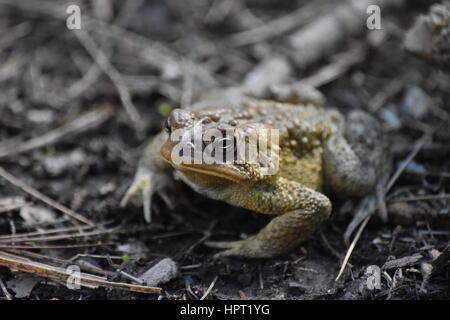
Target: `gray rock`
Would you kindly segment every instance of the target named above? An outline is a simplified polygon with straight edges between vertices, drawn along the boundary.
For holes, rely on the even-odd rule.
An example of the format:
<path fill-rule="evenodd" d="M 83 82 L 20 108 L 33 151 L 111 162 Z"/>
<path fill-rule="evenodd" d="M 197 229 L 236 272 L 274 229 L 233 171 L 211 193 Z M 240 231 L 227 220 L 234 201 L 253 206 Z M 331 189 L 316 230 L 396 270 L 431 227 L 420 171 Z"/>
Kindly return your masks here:
<path fill-rule="evenodd" d="M 401 111 L 410 115 L 417 119 L 420 119 L 425 116 L 429 109 L 432 102 L 430 98 L 421 88 L 417 87 L 410 87 L 406 92 L 402 101 L 401 107 Z"/>
<path fill-rule="evenodd" d="M 87 158 L 86 154 L 80 149 L 76 149 L 70 152 L 62 154 L 49 156 L 47 155 L 44 157 L 43 162 L 46 171 L 51 175 L 56 176 L 62 173 L 66 170 L 73 167 L 79 166 L 86 162 Z"/>
<path fill-rule="evenodd" d="M 40 206 L 34 206 L 28 205 L 30 206 L 25 206 L 21 207 L 20 211 L 20 215 L 25 222 L 26 225 L 31 226 L 36 224 L 47 223 L 52 223 L 56 221 L 57 217 L 56 213 L 44 207 Z"/>
<path fill-rule="evenodd" d="M 178 268 L 176 264 L 173 260 L 169 258 L 165 258 L 149 269 L 138 278 L 142 280 L 149 286 L 156 286 L 161 283 L 165 283 L 169 281 L 174 278 L 177 274 Z"/>

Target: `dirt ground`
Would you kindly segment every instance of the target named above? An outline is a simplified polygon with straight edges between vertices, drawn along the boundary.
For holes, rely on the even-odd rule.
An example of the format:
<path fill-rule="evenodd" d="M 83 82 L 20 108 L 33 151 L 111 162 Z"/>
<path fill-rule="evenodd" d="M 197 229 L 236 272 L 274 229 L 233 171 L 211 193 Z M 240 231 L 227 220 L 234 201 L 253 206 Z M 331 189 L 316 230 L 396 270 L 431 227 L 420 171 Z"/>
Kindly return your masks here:
<path fill-rule="evenodd" d="M 0 295 L 1 299 L 267 299 L 448 299 L 450 295 L 449 241 L 450 227 L 450 74 L 405 52 L 402 45 L 404 36 L 418 14 L 425 13 L 434 1 L 408 1 L 382 8 L 382 29 L 373 33 L 365 28 L 344 36 L 330 52 L 305 65 L 299 63 L 289 39 L 305 26 L 336 9 L 337 2 L 296 0 L 282 2 L 273 0 L 219 1 L 69 1 L 81 7 L 81 34 L 66 28 L 67 2 L 0 0 Z M 138 196 L 124 209 L 118 205 L 131 181 L 148 138 L 159 131 L 165 117 L 172 108 L 187 105 L 208 89 L 241 85 L 262 62 L 276 56 L 288 61 L 291 82 L 317 75 L 322 66 L 330 66 L 335 75 L 318 82 L 317 87 L 327 97 L 327 104 L 345 112 L 360 108 L 372 113 L 383 125 L 394 161 L 391 177 L 399 174 L 386 196 L 388 223 L 375 213 L 362 231 L 342 276 L 335 282 L 348 248 L 343 236 L 353 218 L 354 208 L 349 202 L 333 200 L 333 215 L 299 247 L 289 254 L 268 260 L 212 259 L 217 250 L 204 246 L 204 240 L 239 239 L 258 232 L 270 219 L 265 216 L 203 197 L 178 180 L 163 199 L 157 195 L 152 199 L 153 223 L 145 224 L 141 200 Z M 5 257 L 62 268 L 75 264 L 85 272 L 105 277 L 107 281 L 140 284 L 134 279 L 167 256 L 177 263 L 178 271 L 168 282 L 157 284 L 163 290 L 158 295 L 108 287 L 68 289 L 64 277 L 45 278 L 35 265 L 27 272 L 14 272 L 1 259 Z M 367 286 L 370 267 L 379 271 L 379 287 L 372 290 Z M 72 210 L 64 213 L 46 200 L 43 195 Z M 96 224 L 88 228 L 73 212 Z M 338 65 L 340 60 L 349 62 L 342 68 Z M 358 226 L 349 239 L 354 239 Z"/>

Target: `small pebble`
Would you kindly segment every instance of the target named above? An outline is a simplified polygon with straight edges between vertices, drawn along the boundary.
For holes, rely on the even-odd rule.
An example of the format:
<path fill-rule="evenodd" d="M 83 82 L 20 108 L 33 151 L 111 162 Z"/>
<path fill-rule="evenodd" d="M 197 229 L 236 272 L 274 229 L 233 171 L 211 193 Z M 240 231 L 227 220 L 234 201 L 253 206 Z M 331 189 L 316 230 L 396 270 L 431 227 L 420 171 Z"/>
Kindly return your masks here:
<path fill-rule="evenodd" d="M 49 156 L 45 155 L 43 163 L 46 171 L 51 175 L 56 176 L 71 168 L 81 166 L 87 159 L 86 154 L 80 149 L 76 149 L 67 153 Z"/>
<path fill-rule="evenodd" d="M 140 276 L 139 279 L 143 280 L 149 286 L 156 286 L 161 283 L 165 283 L 169 281 L 175 277 L 178 271 L 178 268 L 176 264 L 173 260 L 169 258 L 165 258 L 152 267 Z"/>
<path fill-rule="evenodd" d="M 19 214 L 25 222 L 29 226 L 37 224 L 46 223 L 52 223 L 56 221 L 57 217 L 56 213 L 43 207 L 37 206 L 23 206 L 20 210 Z"/>
<path fill-rule="evenodd" d="M 406 92 L 403 98 L 401 105 L 401 111 L 412 116 L 417 119 L 423 118 L 428 111 L 431 103 L 431 99 L 421 88 L 417 87 L 410 87 Z"/>
<path fill-rule="evenodd" d="M 28 121 L 39 124 L 46 124 L 51 123 L 55 120 L 55 116 L 53 111 L 51 110 L 43 110 L 33 109 L 29 111 L 28 110 L 27 117 Z"/>
<path fill-rule="evenodd" d="M 383 109 L 381 112 L 381 116 L 384 121 L 387 125 L 389 127 L 392 129 L 398 129 L 401 127 L 401 123 L 397 115 L 395 114 L 391 111 L 387 109 Z"/>

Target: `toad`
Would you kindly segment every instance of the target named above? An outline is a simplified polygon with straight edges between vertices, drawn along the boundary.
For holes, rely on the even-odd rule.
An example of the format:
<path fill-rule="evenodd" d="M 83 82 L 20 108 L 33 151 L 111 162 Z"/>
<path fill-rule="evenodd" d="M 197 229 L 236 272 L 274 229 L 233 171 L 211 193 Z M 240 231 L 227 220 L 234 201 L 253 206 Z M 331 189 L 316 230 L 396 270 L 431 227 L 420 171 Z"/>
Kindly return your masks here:
<path fill-rule="evenodd" d="M 372 192 L 376 186 L 380 173 L 383 151 L 380 126 L 375 118 L 360 110 L 353 111 L 345 116 L 336 110 L 323 107 L 323 99 L 320 93 L 311 90 L 307 93 L 285 90 L 275 90 L 276 94 L 264 99 L 232 94 L 218 95 L 208 98 L 185 109 L 173 109 L 166 122 L 165 130 L 151 139 L 141 159 L 133 182 L 120 205 L 125 206 L 131 197 L 141 191 L 143 195 L 145 220 L 150 221 L 151 198 L 154 192 L 165 185 L 174 170 L 181 180 L 201 195 L 274 217 L 259 233 L 244 240 L 207 242 L 207 246 L 224 249 L 214 256 L 238 256 L 248 258 L 270 258 L 290 251 L 307 238 L 332 212 L 332 205 L 327 195 L 343 198 L 362 197 Z M 266 150 L 276 155 L 268 161 L 249 161 L 244 158 L 237 162 L 235 157 L 239 142 L 236 137 L 248 131 L 250 127 L 256 133 L 257 141 L 262 136 L 272 136 L 266 132 L 276 132 L 277 139 L 270 139 Z M 212 155 L 217 155 L 221 148 L 231 150 L 231 161 L 183 161 L 191 158 L 197 148 L 203 152 L 214 143 Z M 200 127 L 203 134 L 207 128 L 223 136 L 204 139 L 197 146 L 190 134 L 188 140 L 173 140 L 175 131 L 182 137 Z M 249 147 L 255 147 L 257 156 L 262 156 L 260 148 L 249 142 Z M 179 151 L 187 145 L 192 148 L 193 153 Z"/>

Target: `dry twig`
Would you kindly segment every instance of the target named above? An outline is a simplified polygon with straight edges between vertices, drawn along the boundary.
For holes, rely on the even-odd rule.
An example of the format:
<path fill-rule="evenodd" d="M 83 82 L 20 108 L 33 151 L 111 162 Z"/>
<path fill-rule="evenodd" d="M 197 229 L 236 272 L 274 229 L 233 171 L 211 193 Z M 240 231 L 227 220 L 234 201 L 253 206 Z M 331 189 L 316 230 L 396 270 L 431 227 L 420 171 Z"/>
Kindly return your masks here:
<path fill-rule="evenodd" d="M 12 300 L 12 297 L 10 293 L 8 292 L 6 287 L 3 282 L 1 278 L 0 279 L 0 287 L 7 300 Z"/>
<path fill-rule="evenodd" d="M 69 232 L 77 231 L 80 232 L 89 230 L 93 228 L 94 228 L 94 226 L 86 225 L 82 226 L 69 227 L 59 228 L 55 228 L 48 230 L 41 230 L 32 232 L 20 233 L 13 234 L 9 235 L 0 235 L 0 242 L 3 240 L 13 240 L 16 238 L 24 238 L 31 237 L 48 235 L 56 233 Z"/>
<path fill-rule="evenodd" d="M 390 199 L 387 201 L 391 203 L 404 202 L 408 202 L 423 201 L 442 200 L 450 200 L 450 194 L 442 194 L 438 195 L 431 195 L 415 196 L 406 198 L 402 198 Z"/>
<path fill-rule="evenodd" d="M 338 78 L 356 64 L 361 62 L 365 57 L 365 44 L 359 45 L 346 52 L 336 55 L 332 62 L 328 65 L 324 66 L 312 75 L 299 81 L 301 84 L 305 84 L 316 88 L 324 85 Z"/>
<path fill-rule="evenodd" d="M 297 27 L 306 23 L 314 17 L 318 16 L 323 11 L 328 8 L 329 4 L 321 5 L 318 6 L 316 2 L 311 2 L 311 3 L 301 7 L 293 12 L 257 27 L 234 34 L 229 39 L 230 45 L 239 46 L 253 44 L 259 42 L 281 35 Z"/>
<path fill-rule="evenodd" d="M 329 14 L 321 15 L 315 20 L 303 27 L 297 32 L 290 36 L 290 44 L 293 50 L 293 58 L 300 67 L 306 67 L 334 52 L 339 43 L 343 40 L 354 34 L 361 33 L 368 30 L 365 26 L 367 15 L 367 8 L 371 5 L 378 5 L 382 11 L 391 6 L 401 6 L 404 2 L 400 0 L 393 1 L 391 0 L 352 0 L 341 2 L 340 6 L 331 10 Z"/>
<path fill-rule="evenodd" d="M 403 171 L 414 158 L 421 149 L 426 142 L 431 138 L 433 132 L 431 133 L 429 132 L 424 134 L 420 140 L 416 144 L 414 148 L 410 154 L 404 162 L 402 166 L 400 166 L 389 181 L 384 189 L 384 192 L 387 193 L 394 184 Z M 337 277 L 335 281 L 339 279 L 343 272 L 355 247 L 357 242 L 370 219 L 372 215 L 370 215 L 365 218 L 360 227 L 358 231 L 348 249 L 345 257 Z"/>
<path fill-rule="evenodd" d="M 339 272 L 335 280 L 337 282 L 343 273 L 352 253 L 354 248 L 355 248 L 356 244 L 360 237 L 367 224 L 370 219 L 371 215 L 370 215 L 366 217 L 366 218 L 360 226 L 360 227 L 352 242 L 349 247 L 345 256 Z"/>
<path fill-rule="evenodd" d="M 93 128 L 96 128 L 110 118 L 113 112 L 111 107 L 108 105 L 102 105 L 102 106 L 81 116 L 78 118 L 56 129 L 52 130 L 41 136 L 33 138 L 27 141 L 20 143 L 16 143 L 13 145 L 0 146 L 0 158 L 8 157 L 23 153 L 55 143 L 70 135 L 77 135 Z"/>
<path fill-rule="evenodd" d="M 209 294 L 213 288 L 215 284 L 218 279 L 218 276 L 215 276 L 215 277 L 206 291 L 200 299 L 200 300 L 204 300 Z"/>
<path fill-rule="evenodd" d="M 130 92 L 122 76 L 110 62 L 107 55 L 99 48 L 92 37 L 88 33 L 83 30 L 75 30 L 74 33 L 80 42 L 96 63 L 111 80 L 117 88 L 121 101 L 124 107 L 131 119 L 133 121 L 138 125 L 141 130 L 144 126 L 141 116 L 132 101 Z"/>
<path fill-rule="evenodd" d="M 428 132 L 424 134 L 420 140 L 416 143 L 414 148 L 407 158 L 397 170 L 387 184 L 385 188 L 385 194 L 387 194 L 391 188 L 395 183 L 399 177 L 415 157 L 422 148 L 427 141 L 431 138 L 432 134 Z"/>
<path fill-rule="evenodd" d="M 19 257 L 13 257 L 9 254 L 0 251 L 0 265 L 6 267 L 7 267 L 13 271 L 19 271 L 34 274 L 38 276 L 55 280 L 67 281 L 71 275 L 65 269 L 41 263 L 23 259 Z M 151 287 L 147 286 L 130 284 L 121 282 L 114 282 L 108 281 L 103 277 L 96 276 L 91 274 L 84 273 L 80 273 L 79 277 L 80 285 L 91 287 L 93 286 L 98 287 L 116 288 L 129 290 L 129 291 L 145 293 L 154 293 L 158 294 L 162 292 L 162 289 L 158 287 Z"/>
<path fill-rule="evenodd" d="M 84 237 L 89 237 L 102 235 L 110 233 L 116 231 L 116 229 L 110 229 L 108 230 L 95 231 L 87 232 L 83 232 L 71 234 L 67 233 L 65 234 L 49 236 L 16 238 L 6 239 L 0 239 L 0 243 L 7 243 L 30 242 L 37 242 L 50 241 L 63 240 Z"/>
<path fill-rule="evenodd" d="M 27 184 L 13 176 L 11 173 L 7 172 L 4 168 L 0 167 L 0 176 L 11 183 L 37 199 L 58 210 L 76 220 L 90 226 L 96 225 L 93 222 L 81 215 L 53 200 Z"/>
<path fill-rule="evenodd" d="M 17 250 L 23 250 L 27 249 L 29 250 L 50 249 L 64 249 L 83 248 L 94 247 L 107 245 L 109 244 L 99 242 L 97 243 L 76 244 L 68 245 L 15 245 L 6 245 L 0 244 L 0 248 L 2 249 Z"/>

